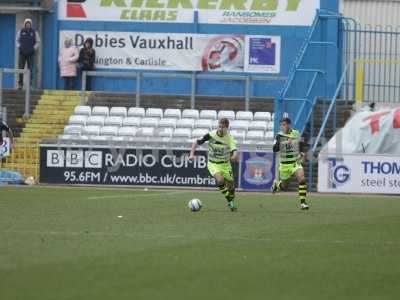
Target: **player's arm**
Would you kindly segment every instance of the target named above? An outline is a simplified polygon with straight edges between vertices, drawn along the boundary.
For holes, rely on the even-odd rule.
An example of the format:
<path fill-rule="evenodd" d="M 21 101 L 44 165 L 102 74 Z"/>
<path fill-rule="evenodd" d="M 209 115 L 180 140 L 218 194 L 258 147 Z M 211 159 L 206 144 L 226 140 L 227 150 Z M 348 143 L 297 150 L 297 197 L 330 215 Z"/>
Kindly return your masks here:
<path fill-rule="evenodd" d="M 232 136 L 230 139 L 229 145 L 231 158 L 230 158 L 232 162 L 237 161 L 238 161 L 238 154 L 236 142 L 234 138 Z"/>
<path fill-rule="evenodd" d="M 205 135 L 200 139 L 194 140 L 193 144 L 192 145 L 189 157 L 189 160 L 194 160 L 195 156 L 195 153 L 197 145 L 201 145 L 210 140 L 211 138 L 210 134 L 208 133 Z"/>
<path fill-rule="evenodd" d="M 299 143 L 299 147 L 300 157 L 301 161 L 304 161 L 306 156 L 305 153 L 306 149 L 306 145 L 303 137 L 301 137 Z"/>
<path fill-rule="evenodd" d="M 278 133 L 275 138 L 275 140 L 273 146 L 273 152 L 275 152 L 275 153 L 280 151 L 280 136 Z"/>

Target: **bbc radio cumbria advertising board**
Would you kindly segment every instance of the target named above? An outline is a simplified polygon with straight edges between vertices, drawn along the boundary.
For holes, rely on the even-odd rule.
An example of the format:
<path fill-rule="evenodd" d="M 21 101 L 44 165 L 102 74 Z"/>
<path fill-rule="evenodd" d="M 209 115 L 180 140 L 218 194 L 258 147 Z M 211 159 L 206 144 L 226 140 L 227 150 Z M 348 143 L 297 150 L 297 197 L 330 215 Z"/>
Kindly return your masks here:
<path fill-rule="evenodd" d="M 128 148 L 66 147 L 58 147 L 42 145 L 40 149 L 40 182 L 52 184 L 76 184 L 111 185 L 190 187 L 206 188 L 215 187 L 216 183 L 207 170 L 207 151 L 199 150 L 196 154 L 196 158 L 193 162 L 188 159 L 189 150 L 175 149 L 136 149 Z M 236 186 L 249 190 L 266 190 L 271 187 L 275 172 L 275 160 L 272 152 L 243 152 L 240 161 L 236 163 L 232 163 Z"/>
<path fill-rule="evenodd" d="M 194 11 L 198 12 L 198 23 L 223 24 L 280 25 L 311 26 L 316 13 L 316 10 L 320 8 L 320 0 L 272 0 L 268 1 L 262 0 L 144 0 L 140 1 L 134 0 L 59 0 L 59 19 L 63 20 L 78 21 L 101 21 L 124 22 L 171 22 L 190 23 L 194 22 Z"/>
<path fill-rule="evenodd" d="M 90 37 L 94 40 L 94 46 L 96 50 L 96 57 L 95 64 L 97 68 L 108 69 L 135 69 L 176 71 L 243 72 L 274 73 L 280 73 L 281 55 L 281 37 L 275 36 L 214 35 L 210 34 L 176 33 L 146 33 L 99 31 L 60 31 L 60 50 L 63 46 L 65 39 L 72 38 L 76 46 L 81 47 L 86 39 Z"/>

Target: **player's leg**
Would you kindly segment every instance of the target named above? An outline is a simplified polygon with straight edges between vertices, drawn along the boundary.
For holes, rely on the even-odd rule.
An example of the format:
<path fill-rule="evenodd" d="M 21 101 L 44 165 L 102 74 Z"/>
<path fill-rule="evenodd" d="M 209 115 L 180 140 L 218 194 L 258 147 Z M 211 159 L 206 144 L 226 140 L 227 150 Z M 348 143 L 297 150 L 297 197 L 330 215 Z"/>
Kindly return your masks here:
<path fill-rule="evenodd" d="M 298 185 L 298 190 L 300 202 L 300 207 L 302 210 L 306 210 L 309 209 L 309 205 L 306 203 L 307 193 L 307 185 L 305 177 L 304 170 L 301 165 L 299 165 L 296 170 L 295 173 L 297 179 Z"/>
<path fill-rule="evenodd" d="M 271 188 L 272 193 L 279 192 L 279 191 L 287 189 L 289 182 L 289 180 L 292 175 L 291 171 L 288 165 L 282 164 L 280 164 L 279 169 L 278 180 L 274 180 L 273 184 Z"/>

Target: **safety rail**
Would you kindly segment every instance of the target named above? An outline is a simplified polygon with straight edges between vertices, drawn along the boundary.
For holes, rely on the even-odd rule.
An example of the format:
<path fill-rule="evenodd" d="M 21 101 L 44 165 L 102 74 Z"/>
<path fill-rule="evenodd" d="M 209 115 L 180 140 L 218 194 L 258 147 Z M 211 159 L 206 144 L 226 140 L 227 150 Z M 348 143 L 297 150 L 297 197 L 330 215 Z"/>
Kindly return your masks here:
<path fill-rule="evenodd" d="M 187 79 L 191 80 L 190 89 L 191 109 L 195 108 L 195 99 L 197 95 L 196 92 L 196 84 L 197 80 L 220 80 L 243 81 L 245 82 L 245 89 L 244 93 L 245 97 L 245 110 L 248 111 L 250 107 L 251 89 L 251 81 L 287 81 L 287 76 L 265 76 L 243 75 L 227 75 L 201 74 L 196 72 L 186 73 L 160 73 L 136 71 L 123 72 L 121 71 L 117 72 L 109 71 L 84 71 L 82 74 L 82 97 L 84 94 L 86 87 L 87 76 L 123 78 L 135 78 L 136 92 L 136 106 L 140 106 L 141 90 L 142 79 L 153 79 L 157 78 L 172 79 Z"/>
<path fill-rule="evenodd" d="M 30 113 L 30 109 L 31 87 L 31 74 L 30 76 L 31 71 L 28 69 L 24 69 L 0 68 L 0 107 L 2 107 L 3 103 L 3 80 L 4 74 L 23 74 L 23 80 L 25 92 L 25 108 L 24 117 L 29 117 Z"/>

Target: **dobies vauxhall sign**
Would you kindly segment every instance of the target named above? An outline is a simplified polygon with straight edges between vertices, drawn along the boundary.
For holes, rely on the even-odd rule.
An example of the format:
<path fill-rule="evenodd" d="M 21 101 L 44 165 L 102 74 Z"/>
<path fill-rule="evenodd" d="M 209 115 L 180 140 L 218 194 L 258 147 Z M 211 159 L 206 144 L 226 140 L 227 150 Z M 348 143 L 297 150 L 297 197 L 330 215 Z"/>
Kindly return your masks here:
<path fill-rule="evenodd" d="M 200 23 L 225 24 L 277 25 L 284 25 L 307 26 L 311 25 L 315 15 L 316 11 L 320 6 L 320 0 L 59 0 L 59 18 L 63 20 L 80 21 L 84 20 L 91 21 L 151 22 L 171 22 L 190 23 L 194 21 L 194 11 L 198 11 Z"/>

